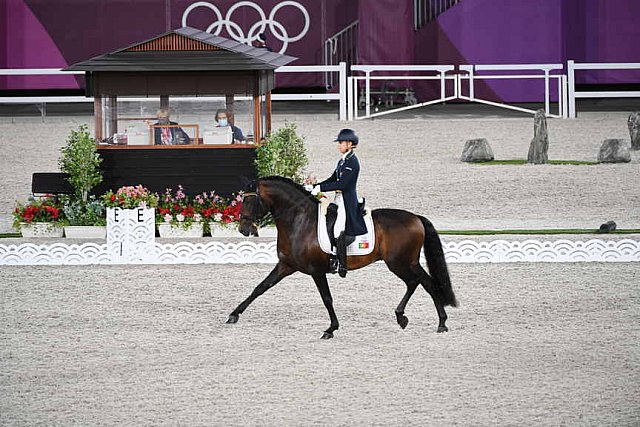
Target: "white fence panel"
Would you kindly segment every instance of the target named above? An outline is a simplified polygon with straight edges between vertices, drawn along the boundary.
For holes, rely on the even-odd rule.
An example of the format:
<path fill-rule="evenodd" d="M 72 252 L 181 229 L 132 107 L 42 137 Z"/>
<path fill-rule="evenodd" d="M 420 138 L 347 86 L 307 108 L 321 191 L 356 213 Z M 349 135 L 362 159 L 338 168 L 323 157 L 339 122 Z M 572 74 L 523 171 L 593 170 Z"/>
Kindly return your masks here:
<path fill-rule="evenodd" d="M 568 84 L 568 96 L 569 110 L 568 114 L 570 118 L 576 118 L 577 115 L 575 103 L 576 98 L 640 98 L 640 91 L 576 91 L 575 82 L 575 70 L 640 70 L 640 63 L 577 63 L 570 59 L 567 64 Z"/>

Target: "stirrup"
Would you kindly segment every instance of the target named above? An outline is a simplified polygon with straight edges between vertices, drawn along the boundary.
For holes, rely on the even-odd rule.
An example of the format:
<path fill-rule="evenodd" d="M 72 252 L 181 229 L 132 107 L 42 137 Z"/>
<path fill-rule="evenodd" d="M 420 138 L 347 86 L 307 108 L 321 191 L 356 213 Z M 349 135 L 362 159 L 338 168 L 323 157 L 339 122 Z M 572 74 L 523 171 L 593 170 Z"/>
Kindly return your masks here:
<path fill-rule="evenodd" d="M 330 256 L 329 259 L 329 268 L 328 273 L 332 274 L 336 274 L 338 269 L 339 263 L 338 259 L 334 256 Z"/>

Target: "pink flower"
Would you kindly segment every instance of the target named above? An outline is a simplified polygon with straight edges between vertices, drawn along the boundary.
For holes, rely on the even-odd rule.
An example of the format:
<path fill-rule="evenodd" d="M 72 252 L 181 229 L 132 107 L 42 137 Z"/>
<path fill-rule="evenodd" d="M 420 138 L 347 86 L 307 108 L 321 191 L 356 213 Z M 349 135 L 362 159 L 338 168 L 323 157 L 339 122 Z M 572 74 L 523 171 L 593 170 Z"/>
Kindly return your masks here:
<path fill-rule="evenodd" d="M 165 222 L 170 222 L 172 219 L 172 215 L 170 214 L 165 214 L 163 219 L 164 219 Z"/>
<path fill-rule="evenodd" d="M 183 222 L 185 220 L 185 216 L 181 214 L 177 214 L 176 216 L 176 220 L 179 222 Z"/>
<path fill-rule="evenodd" d="M 199 222 L 201 221 L 201 215 L 197 213 L 193 216 L 194 221 Z"/>

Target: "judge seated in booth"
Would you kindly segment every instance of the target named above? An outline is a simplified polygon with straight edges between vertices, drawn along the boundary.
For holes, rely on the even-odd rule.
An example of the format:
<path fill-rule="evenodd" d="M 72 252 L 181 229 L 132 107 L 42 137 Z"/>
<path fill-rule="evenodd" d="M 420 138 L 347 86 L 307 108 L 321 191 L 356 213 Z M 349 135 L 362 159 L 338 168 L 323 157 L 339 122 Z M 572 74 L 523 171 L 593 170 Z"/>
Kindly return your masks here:
<path fill-rule="evenodd" d="M 230 128 L 232 135 L 232 143 L 242 143 L 246 142 L 246 139 L 242 132 L 240 128 L 232 124 L 232 120 L 230 122 L 229 113 L 224 109 L 217 110 L 214 118 L 216 123 L 216 128 Z"/>
<path fill-rule="evenodd" d="M 154 145 L 186 145 L 190 144 L 190 137 L 183 129 L 178 126 L 178 123 L 170 121 L 169 118 L 170 114 L 168 110 L 164 109 L 157 110 L 157 122 L 153 124 L 154 134 Z"/>

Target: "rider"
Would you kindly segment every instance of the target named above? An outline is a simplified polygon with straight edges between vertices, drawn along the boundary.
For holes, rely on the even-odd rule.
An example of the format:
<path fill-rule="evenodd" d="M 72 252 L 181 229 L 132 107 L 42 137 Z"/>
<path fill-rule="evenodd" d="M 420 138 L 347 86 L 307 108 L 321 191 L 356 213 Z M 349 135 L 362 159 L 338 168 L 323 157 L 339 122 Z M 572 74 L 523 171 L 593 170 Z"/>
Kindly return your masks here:
<path fill-rule="evenodd" d="M 360 141 L 353 129 L 342 129 L 335 140 L 338 144 L 338 150 L 342 155 L 333 174 L 326 180 L 314 186 L 310 191 L 316 195 L 319 191 L 336 191 L 336 202 L 341 197 L 344 203 L 346 218 L 345 229 L 336 240 L 336 253 L 339 265 L 338 270 L 340 276 L 345 278 L 347 270 L 346 248 L 355 240 L 355 236 L 367 234 L 366 225 L 358 207 L 358 199 L 356 187 L 360 169 L 360 165 L 354 151 Z"/>

